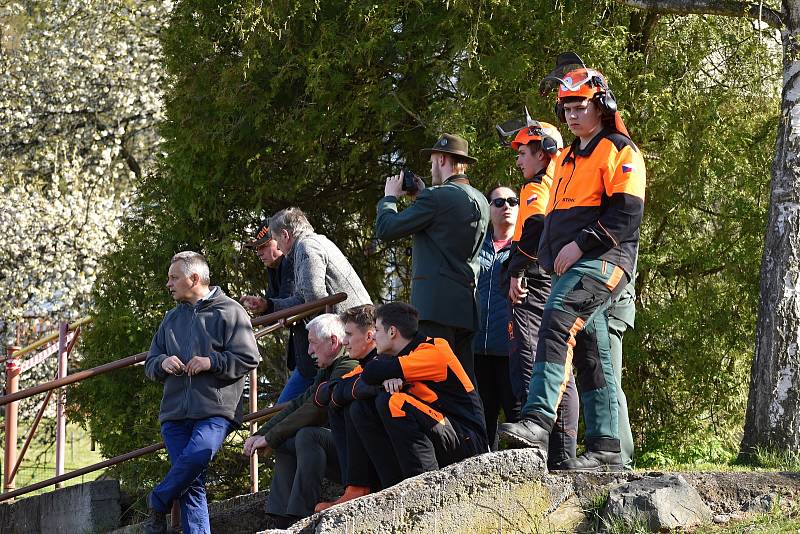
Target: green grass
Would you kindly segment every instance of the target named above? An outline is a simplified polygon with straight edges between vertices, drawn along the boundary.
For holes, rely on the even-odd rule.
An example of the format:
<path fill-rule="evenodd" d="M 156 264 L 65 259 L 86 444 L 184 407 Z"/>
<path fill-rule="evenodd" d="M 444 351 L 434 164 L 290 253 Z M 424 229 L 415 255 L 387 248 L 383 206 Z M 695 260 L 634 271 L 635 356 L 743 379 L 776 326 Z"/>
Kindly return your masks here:
<path fill-rule="evenodd" d="M 787 517 L 782 513 L 771 513 L 767 514 L 763 514 L 741 521 L 733 522 L 723 525 L 702 527 L 693 533 L 697 534 L 768 534 L 791 533 L 795 534 L 800 532 L 800 520 L 796 517 Z"/>
<path fill-rule="evenodd" d="M 725 463 L 717 463 L 702 462 L 698 463 L 675 463 L 657 467 L 653 467 L 635 468 L 634 471 L 646 473 L 647 472 L 746 472 L 769 471 L 776 471 L 776 468 L 771 468 L 752 465 Z"/>
<path fill-rule="evenodd" d="M 18 489 L 55 476 L 55 443 L 54 438 L 50 443 L 42 444 L 35 437 L 25 456 L 16 477 L 16 485 Z M 76 425 L 67 425 L 64 468 L 65 473 L 99 462 L 104 459 L 98 451 L 91 451 L 91 441 L 87 432 Z M 94 480 L 101 476 L 102 471 L 96 471 L 63 482 L 62 486 L 69 486 Z M 49 431 L 49 434 L 54 434 L 50 427 L 55 423 L 52 419 L 43 419 L 36 433 Z M 18 452 L 21 448 L 28 430 L 20 425 Z M 26 496 L 39 494 L 54 490 L 55 486 L 48 486 L 39 490 L 24 495 Z"/>
<path fill-rule="evenodd" d="M 779 451 L 760 448 L 748 456 L 742 457 L 732 451 L 728 454 L 718 454 L 713 456 L 710 462 L 708 456 L 700 457 L 695 461 L 675 461 L 668 456 L 655 453 L 645 453 L 637 466 L 635 471 L 711 471 L 734 472 L 773 471 L 789 471 L 800 472 L 800 453 L 795 452 Z"/>
<path fill-rule="evenodd" d="M 749 464 L 755 467 L 773 470 L 784 471 L 800 471 L 800 453 L 795 452 L 770 450 L 758 448 L 751 458 Z"/>

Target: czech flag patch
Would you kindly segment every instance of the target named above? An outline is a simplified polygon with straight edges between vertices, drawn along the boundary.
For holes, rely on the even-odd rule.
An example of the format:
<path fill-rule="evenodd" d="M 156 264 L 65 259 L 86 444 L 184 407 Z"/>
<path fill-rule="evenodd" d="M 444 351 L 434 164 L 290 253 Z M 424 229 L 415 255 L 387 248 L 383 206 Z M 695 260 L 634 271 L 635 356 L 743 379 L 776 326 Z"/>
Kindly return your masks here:
<path fill-rule="evenodd" d="M 530 204 L 538 199 L 538 195 L 536 194 L 534 194 L 529 197 L 527 201 L 527 205 L 531 205 Z"/>
<path fill-rule="evenodd" d="M 625 173 L 629 173 L 633 171 L 634 170 L 634 166 L 631 164 L 622 164 L 622 172 Z"/>

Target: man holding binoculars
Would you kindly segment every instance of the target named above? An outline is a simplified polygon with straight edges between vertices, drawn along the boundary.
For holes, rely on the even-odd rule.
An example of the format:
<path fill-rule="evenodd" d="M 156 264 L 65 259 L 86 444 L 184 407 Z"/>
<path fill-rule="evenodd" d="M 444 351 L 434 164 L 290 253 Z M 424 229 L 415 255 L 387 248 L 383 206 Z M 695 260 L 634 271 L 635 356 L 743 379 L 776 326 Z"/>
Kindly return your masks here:
<path fill-rule="evenodd" d="M 413 235 L 411 303 L 419 312 L 421 334 L 447 340 L 468 375 L 474 382 L 474 360 L 472 340 L 478 325 L 478 305 L 475 293 L 477 275 L 479 270 L 478 255 L 487 230 L 490 209 L 483 194 L 471 186 L 465 173 L 468 165 L 478 161 L 468 153 L 468 142 L 458 135 L 443 134 L 432 148 L 421 150 L 422 156 L 430 156 L 432 187 L 428 188 L 417 178 L 418 191 L 413 197 L 415 202 L 399 213 L 397 206 L 398 198 L 408 193 L 403 187 L 403 174 L 387 178 L 384 197 L 378 202 L 375 233 L 378 240 L 391 241 Z"/>

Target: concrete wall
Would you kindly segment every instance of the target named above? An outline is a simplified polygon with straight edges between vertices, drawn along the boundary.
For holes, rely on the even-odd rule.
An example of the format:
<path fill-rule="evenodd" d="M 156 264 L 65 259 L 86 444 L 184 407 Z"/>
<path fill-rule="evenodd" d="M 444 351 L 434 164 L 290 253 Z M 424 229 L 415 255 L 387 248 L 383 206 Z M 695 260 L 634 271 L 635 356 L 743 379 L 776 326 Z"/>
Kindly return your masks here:
<path fill-rule="evenodd" d="M 104 532 L 117 527 L 120 519 L 120 493 L 118 480 L 103 480 L 72 486 L 40 495 L 24 498 L 12 503 L 0 503 L 0 534 L 29 534 L 38 532 L 51 534 L 90 534 Z"/>

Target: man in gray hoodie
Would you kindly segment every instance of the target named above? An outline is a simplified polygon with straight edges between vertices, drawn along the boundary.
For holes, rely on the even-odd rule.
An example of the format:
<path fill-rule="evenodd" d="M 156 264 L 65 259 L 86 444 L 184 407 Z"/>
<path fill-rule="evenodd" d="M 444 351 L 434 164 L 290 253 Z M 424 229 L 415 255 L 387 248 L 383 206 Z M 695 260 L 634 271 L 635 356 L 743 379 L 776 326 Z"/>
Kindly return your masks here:
<path fill-rule="evenodd" d="M 219 287 L 210 286 L 209 268 L 203 256 L 196 252 L 186 251 L 173 256 L 169 270 L 167 286 L 177 305 L 167 313 L 153 339 L 145 364 L 145 374 L 152 380 L 164 383 L 159 419 L 162 434 L 172 465 L 166 476 L 151 492 L 148 499 L 150 515 L 144 527 L 147 534 L 166 534 L 166 515 L 174 499 L 180 502 L 182 527 L 185 534 L 211 533 L 204 485 L 206 469 L 227 435 L 241 423 L 244 377 L 258 365 L 259 354 L 248 314 L 237 302 L 227 297 Z"/>

